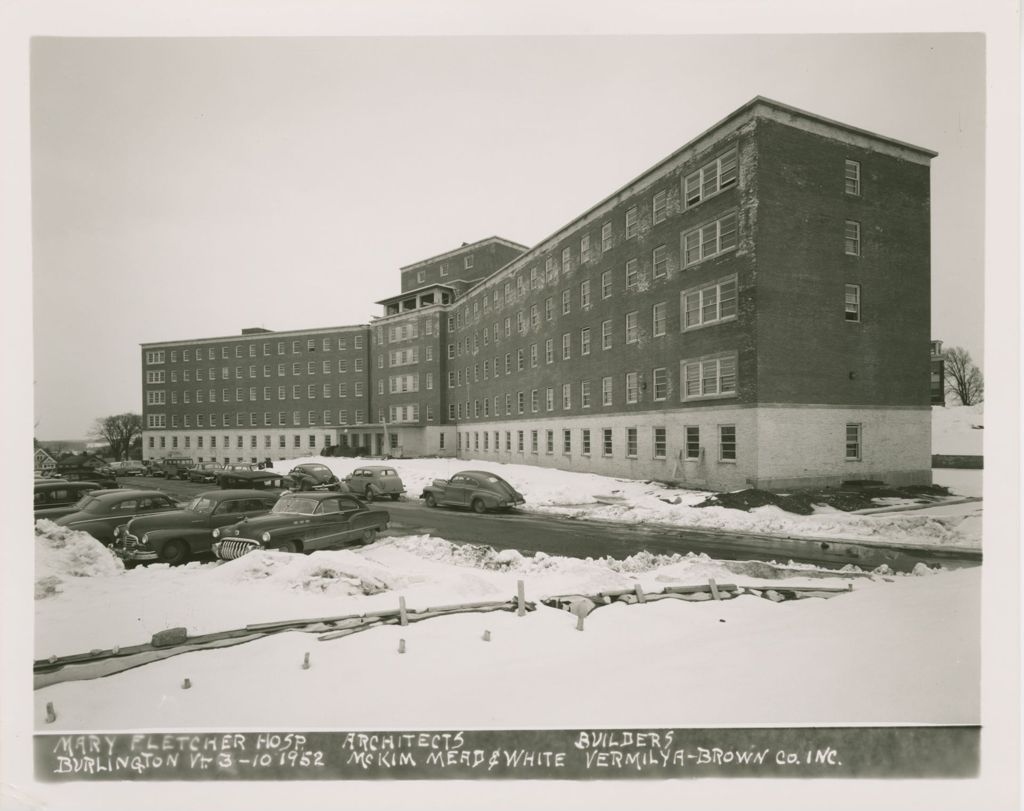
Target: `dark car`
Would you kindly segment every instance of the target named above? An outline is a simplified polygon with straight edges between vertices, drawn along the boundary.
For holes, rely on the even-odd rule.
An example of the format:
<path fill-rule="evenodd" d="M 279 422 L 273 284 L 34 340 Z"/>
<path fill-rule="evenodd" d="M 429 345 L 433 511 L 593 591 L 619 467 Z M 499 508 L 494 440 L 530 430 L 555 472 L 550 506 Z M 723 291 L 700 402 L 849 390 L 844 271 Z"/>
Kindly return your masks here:
<path fill-rule="evenodd" d="M 187 471 L 196 465 L 194 460 L 187 457 L 166 457 L 155 461 L 150 471 L 151 475 L 168 479 L 181 478 L 181 472 L 185 471 L 187 476 Z"/>
<path fill-rule="evenodd" d="M 481 471 L 463 471 L 452 476 L 449 480 L 435 479 L 432 484 L 425 487 L 421 495 L 428 507 L 433 507 L 441 505 L 467 507 L 478 513 L 483 513 L 489 510 L 506 510 L 525 503 L 524 497 L 503 479 L 492 473 Z"/>
<path fill-rule="evenodd" d="M 395 469 L 391 467 L 371 465 L 357 468 L 343 479 L 349 490 L 369 501 L 382 496 L 388 496 L 393 500 L 397 501 L 405 490 L 403 482 Z"/>
<path fill-rule="evenodd" d="M 273 507 L 280 493 L 246 490 L 217 490 L 201 494 L 193 499 L 182 509 L 134 518 L 115 530 L 114 552 L 127 563 L 159 561 L 171 564 L 180 564 L 193 557 L 212 554 L 213 529 L 265 514 Z"/>
<path fill-rule="evenodd" d="M 264 468 L 262 465 L 253 463 L 226 464 L 223 469 L 217 473 L 216 479 L 219 486 L 225 489 L 234 489 L 241 488 L 254 489 L 275 488 L 280 487 L 284 475 Z"/>
<path fill-rule="evenodd" d="M 102 489 L 100 483 L 89 481 L 81 481 L 71 482 L 64 480 L 49 480 L 45 481 L 37 481 L 34 486 L 34 517 L 36 521 L 43 518 L 54 520 L 76 511 L 78 505 L 85 495 Z"/>
<path fill-rule="evenodd" d="M 217 475 L 223 468 L 222 464 L 215 462 L 203 462 L 197 464 L 193 467 L 188 469 L 187 478 L 189 482 L 210 483 L 215 482 Z"/>
<path fill-rule="evenodd" d="M 108 545 L 114 541 L 114 530 L 136 516 L 179 509 L 179 503 L 165 494 L 158 491 L 125 489 L 108 492 L 94 497 L 86 503 L 76 506 L 76 511 L 60 518 L 55 522 L 59 525 L 87 532 L 100 541 Z"/>
<path fill-rule="evenodd" d="M 282 486 L 288 489 L 300 491 L 323 491 L 348 492 L 347 488 L 333 473 L 329 468 L 324 465 L 315 463 L 305 463 L 295 467 L 282 479 Z"/>
<path fill-rule="evenodd" d="M 62 478 L 68 482 L 94 483 L 103 488 L 115 488 L 119 486 L 115 475 L 108 475 L 102 472 L 105 468 L 98 468 L 91 470 L 68 470 L 61 473 Z"/>
<path fill-rule="evenodd" d="M 283 493 L 269 514 L 219 529 L 214 531 L 213 551 L 217 557 L 226 560 L 234 559 L 256 549 L 269 549 L 293 552 L 306 552 L 352 543 L 372 544 L 379 532 L 387 528 L 391 517 L 387 511 L 369 507 L 352 495 L 327 492 Z"/>

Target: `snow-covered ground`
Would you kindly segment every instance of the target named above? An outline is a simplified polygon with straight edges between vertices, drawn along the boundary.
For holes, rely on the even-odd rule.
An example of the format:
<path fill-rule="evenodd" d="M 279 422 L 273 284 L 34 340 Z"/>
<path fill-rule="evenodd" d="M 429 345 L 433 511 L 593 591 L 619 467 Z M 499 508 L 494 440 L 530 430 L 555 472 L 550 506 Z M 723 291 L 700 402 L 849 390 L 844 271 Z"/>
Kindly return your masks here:
<path fill-rule="evenodd" d="M 714 725 L 721 724 L 978 723 L 980 569 L 898 575 L 827 572 L 810 567 L 715 561 L 703 556 L 654 556 L 644 553 L 622 561 L 523 556 L 421 536 L 385 539 L 365 548 L 300 555 L 257 553 L 226 563 L 125 570 L 89 536 L 44 525 L 37 539 L 36 657 L 146 642 L 157 630 L 184 625 L 191 634 L 234 628 L 261 621 L 332 616 L 396 607 L 401 595 L 411 609 L 513 597 L 519 579 L 538 609 L 520 618 L 514 612 L 470 613 L 375 629 L 323 643 L 310 633 L 288 632 L 226 649 L 185 654 L 101 679 L 56 684 L 36 691 L 33 698 L 37 728 L 64 730 L 214 727 L 366 728 L 465 728 Z M 596 608 L 579 633 L 574 615 L 538 603 L 543 596 L 641 586 L 648 595 L 671 585 L 704 585 L 708 579 L 739 585 L 853 585 L 849 594 L 779 603 L 753 596 L 695 603 L 673 600 Z M 47 701 L 58 710 L 55 724 L 43 723 Z M 311 668 L 300 668 L 305 652 L 311 653 Z M 408 643 L 404 655 L 397 652 L 399 638 Z M 179 689 L 186 676 L 193 689 Z"/>
<path fill-rule="evenodd" d="M 983 455 L 984 417 L 984 405 L 980 404 L 975 406 L 932 406 L 932 453 L 937 454 L 960 455 Z"/>
<path fill-rule="evenodd" d="M 524 510 L 585 520 L 635 524 L 657 524 L 770 535 L 845 538 L 882 542 L 974 547 L 981 546 L 980 527 L 959 514 L 933 516 L 926 513 L 908 512 L 889 514 L 856 515 L 825 507 L 808 516 L 792 514 L 771 505 L 748 511 L 718 507 L 696 507 L 710 495 L 703 491 L 684 490 L 649 481 L 623 479 L 520 464 L 508 464 L 488 460 L 440 458 L 393 459 L 387 462 L 401 474 L 409 498 L 418 498 L 424 487 L 436 478 L 447 478 L 461 470 L 473 469 L 495 472 L 522 493 L 527 501 Z M 279 461 L 275 469 L 283 473 L 302 462 L 324 463 L 340 478 L 363 464 L 382 464 L 379 460 L 316 457 Z M 613 497 L 617 503 L 599 503 L 600 496 Z"/>

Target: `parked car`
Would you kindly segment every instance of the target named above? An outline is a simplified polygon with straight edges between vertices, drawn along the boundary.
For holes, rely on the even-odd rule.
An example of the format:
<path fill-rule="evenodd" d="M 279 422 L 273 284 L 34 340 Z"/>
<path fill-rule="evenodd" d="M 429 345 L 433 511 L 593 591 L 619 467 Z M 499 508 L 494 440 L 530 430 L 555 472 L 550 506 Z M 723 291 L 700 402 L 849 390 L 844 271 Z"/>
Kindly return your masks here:
<path fill-rule="evenodd" d="M 170 479 L 174 478 L 178 478 L 181 471 L 187 471 L 195 465 L 194 459 L 186 457 L 166 457 L 155 461 L 151 469 L 151 475 Z"/>
<path fill-rule="evenodd" d="M 502 478 L 491 473 L 482 471 L 463 471 L 452 476 L 449 480 L 435 479 L 432 484 L 425 487 L 421 495 L 428 507 L 434 507 L 438 505 L 468 507 L 477 513 L 483 513 L 489 510 L 507 510 L 518 505 L 525 503 L 524 497 Z"/>
<path fill-rule="evenodd" d="M 253 463 L 226 464 L 223 469 L 217 473 L 216 478 L 218 485 L 223 489 L 244 488 L 258 489 L 273 488 L 280 488 L 284 474 L 265 469 L 262 465 Z"/>
<path fill-rule="evenodd" d="M 115 476 L 104 474 L 101 469 L 95 469 L 90 471 L 80 470 L 68 470 L 60 474 L 62 479 L 67 482 L 85 482 L 94 483 L 103 488 L 118 488 L 118 483 Z"/>
<path fill-rule="evenodd" d="M 296 466 L 282 478 L 282 486 L 290 490 L 307 491 L 324 491 L 347 492 L 347 487 L 325 465 L 314 463 L 307 463 Z"/>
<path fill-rule="evenodd" d="M 189 482 L 210 483 L 215 482 L 218 472 L 222 470 L 223 466 L 219 463 L 215 462 L 204 462 L 196 464 L 194 467 L 188 469 L 187 477 Z"/>
<path fill-rule="evenodd" d="M 394 468 L 383 466 L 365 466 L 356 469 L 342 480 L 350 491 L 362 497 L 368 502 L 383 496 L 388 496 L 393 500 L 397 501 L 406 489 L 398 473 Z"/>
<path fill-rule="evenodd" d="M 87 532 L 100 541 L 108 545 L 114 541 L 114 530 L 136 516 L 179 509 L 179 503 L 167 495 L 158 491 L 122 489 L 94 496 L 89 502 L 76 507 L 76 511 L 60 518 L 55 522 L 59 525 Z"/>
<path fill-rule="evenodd" d="M 388 511 L 369 507 L 352 495 L 329 492 L 284 493 L 268 514 L 215 530 L 213 550 L 217 557 L 226 560 L 234 559 L 257 549 L 271 549 L 292 552 L 307 552 L 350 543 L 372 544 L 379 532 L 388 528 L 390 517 Z"/>
<path fill-rule="evenodd" d="M 76 506 L 86 494 L 101 490 L 100 483 L 88 481 L 71 482 L 51 479 L 51 480 L 36 481 L 34 487 L 34 520 L 43 518 L 54 520 L 76 511 Z"/>
<path fill-rule="evenodd" d="M 233 489 L 235 490 L 217 490 L 200 494 L 189 502 L 184 508 L 135 518 L 115 529 L 114 552 L 127 563 L 159 561 L 174 565 L 182 563 L 194 557 L 212 554 L 213 529 L 266 514 L 278 500 L 280 493 Z"/>

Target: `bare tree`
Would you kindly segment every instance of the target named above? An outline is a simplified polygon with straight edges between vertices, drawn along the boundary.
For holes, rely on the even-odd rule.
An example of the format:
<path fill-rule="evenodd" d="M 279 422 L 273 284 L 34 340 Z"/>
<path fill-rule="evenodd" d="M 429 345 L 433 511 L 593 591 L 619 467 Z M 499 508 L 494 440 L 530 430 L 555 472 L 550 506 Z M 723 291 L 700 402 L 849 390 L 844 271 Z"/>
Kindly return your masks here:
<path fill-rule="evenodd" d="M 118 460 L 126 459 L 133 443 L 142 434 L 142 419 L 140 414 L 125 413 L 97 419 L 91 432 L 92 437 L 106 441 L 110 447 L 111 455 Z"/>
<path fill-rule="evenodd" d="M 962 405 L 969 406 L 983 402 L 984 396 L 984 384 L 982 372 L 973 362 L 968 351 L 961 347 L 952 347 L 943 354 L 945 387 L 947 394 L 956 397 Z"/>

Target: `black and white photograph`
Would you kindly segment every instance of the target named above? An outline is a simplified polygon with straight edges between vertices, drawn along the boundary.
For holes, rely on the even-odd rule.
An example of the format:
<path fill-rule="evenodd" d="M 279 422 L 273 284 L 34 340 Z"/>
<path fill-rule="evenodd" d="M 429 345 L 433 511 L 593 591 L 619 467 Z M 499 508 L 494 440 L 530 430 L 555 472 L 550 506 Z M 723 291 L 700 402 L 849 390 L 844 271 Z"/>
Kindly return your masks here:
<path fill-rule="evenodd" d="M 433 4 L 213 4 L 190 15 L 166 2 L 132 7 L 110 0 L 95 18 L 56 1 L 30 13 L 11 4 L 13 147 L 4 154 L 22 183 L 10 192 L 6 334 L 13 404 L 4 450 L 23 464 L 32 434 L 34 512 L 28 515 L 25 465 L 9 465 L 3 481 L 13 515 L 4 598 L 3 808 L 368 806 L 403 808 L 615 807 L 638 802 L 852 808 L 888 801 L 938 808 L 1019 808 L 1019 86 L 1016 6 L 992 2 L 967 15 L 953 4 L 867 4 L 863 23 L 794 2 L 739 27 L 722 6 L 637 4 L 650 18 L 619 23 L 612 7 Z"/>

